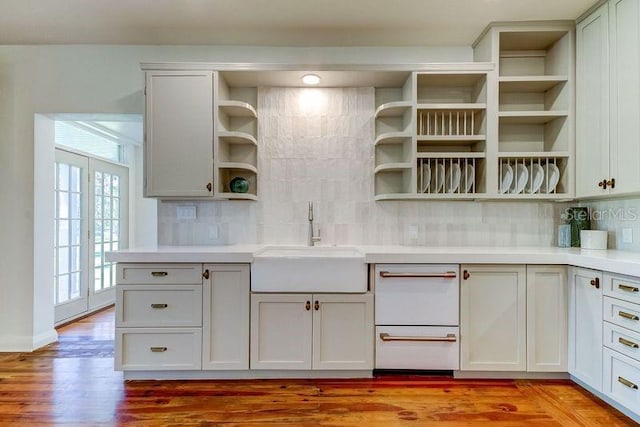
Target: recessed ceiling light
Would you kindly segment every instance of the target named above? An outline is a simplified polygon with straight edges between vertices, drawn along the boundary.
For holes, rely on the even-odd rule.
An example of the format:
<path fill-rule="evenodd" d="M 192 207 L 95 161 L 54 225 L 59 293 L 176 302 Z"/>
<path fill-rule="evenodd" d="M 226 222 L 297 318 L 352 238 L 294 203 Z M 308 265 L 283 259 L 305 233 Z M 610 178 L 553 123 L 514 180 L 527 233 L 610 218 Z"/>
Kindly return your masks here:
<path fill-rule="evenodd" d="M 302 81 L 304 84 L 311 85 L 315 85 L 319 83 L 321 79 L 318 75 L 312 74 L 307 74 L 303 76 L 302 77 Z"/>

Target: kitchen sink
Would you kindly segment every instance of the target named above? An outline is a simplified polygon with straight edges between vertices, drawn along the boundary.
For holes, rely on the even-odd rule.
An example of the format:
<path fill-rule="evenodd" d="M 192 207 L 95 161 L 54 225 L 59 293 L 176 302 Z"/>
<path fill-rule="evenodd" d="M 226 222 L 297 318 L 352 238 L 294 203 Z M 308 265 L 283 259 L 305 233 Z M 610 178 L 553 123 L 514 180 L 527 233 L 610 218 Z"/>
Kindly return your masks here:
<path fill-rule="evenodd" d="M 354 293 L 367 291 L 367 267 L 364 261 L 364 255 L 358 248 L 338 246 L 267 246 L 256 253 L 251 267 L 251 288 L 253 292 L 313 292 Z"/>

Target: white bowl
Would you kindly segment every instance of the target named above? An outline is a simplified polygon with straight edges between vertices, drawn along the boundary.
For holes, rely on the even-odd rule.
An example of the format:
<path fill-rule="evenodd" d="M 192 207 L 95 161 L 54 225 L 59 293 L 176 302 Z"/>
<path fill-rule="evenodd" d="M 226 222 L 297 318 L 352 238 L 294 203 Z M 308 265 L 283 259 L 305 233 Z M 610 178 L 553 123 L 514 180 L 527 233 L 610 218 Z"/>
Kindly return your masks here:
<path fill-rule="evenodd" d="M 586 249 L 607 250 L 607 239 L 608 235 L 607 231 L 599 230 L 580 230 L 580 243 L 582 249 Z"/>

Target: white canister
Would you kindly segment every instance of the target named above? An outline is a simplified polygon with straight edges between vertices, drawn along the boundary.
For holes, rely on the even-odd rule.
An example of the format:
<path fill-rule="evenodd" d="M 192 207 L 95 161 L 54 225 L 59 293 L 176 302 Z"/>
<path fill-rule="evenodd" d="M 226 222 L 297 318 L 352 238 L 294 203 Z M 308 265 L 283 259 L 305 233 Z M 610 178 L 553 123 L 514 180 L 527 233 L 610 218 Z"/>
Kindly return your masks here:
<path fill-rule="evenodd" d="M 608 232 L 603 230 L 580 230 L 580 244 L 582 249 L 586 249 L 607 250 L 607 242 Z"/>

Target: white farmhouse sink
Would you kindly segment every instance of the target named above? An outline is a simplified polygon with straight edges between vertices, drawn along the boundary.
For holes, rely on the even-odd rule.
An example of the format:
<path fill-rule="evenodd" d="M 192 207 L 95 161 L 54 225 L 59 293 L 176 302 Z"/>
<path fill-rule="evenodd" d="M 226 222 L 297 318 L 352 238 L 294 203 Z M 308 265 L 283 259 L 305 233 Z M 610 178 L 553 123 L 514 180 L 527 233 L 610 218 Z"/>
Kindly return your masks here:
<path fill-rule="evenodd" d="M 356 248 L 348 247 L 320 246 L 269 246 L 262 249 L 255 254 L 251 269 L 251 288 L 253 292 L 321 292 L 346 293 L 367 292 L 367 267 L 364 261 L 364 254 Z"/>

